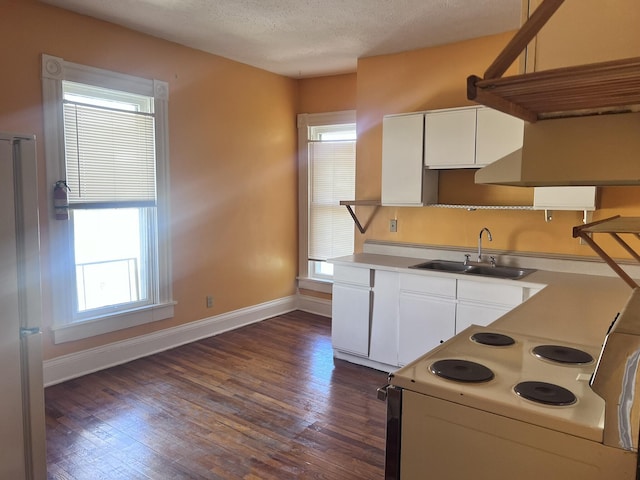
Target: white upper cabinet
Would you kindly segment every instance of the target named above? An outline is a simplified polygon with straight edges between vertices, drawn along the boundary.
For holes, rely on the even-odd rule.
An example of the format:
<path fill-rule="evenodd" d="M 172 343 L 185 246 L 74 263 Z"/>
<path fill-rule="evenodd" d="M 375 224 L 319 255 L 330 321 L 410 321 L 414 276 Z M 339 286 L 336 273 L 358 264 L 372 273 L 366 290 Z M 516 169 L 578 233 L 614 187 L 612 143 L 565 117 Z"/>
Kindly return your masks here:
<path fill-rule="evenodd" d="M 425 166 L 430 169 L 479 168 L 493 162 L 522 147 L 524 122 L 520 119 L 486 107 L 464 107 L 460 108 L 432 111 L 426 112 L 425 127 Z"/>
<path fill-rule="evenodd" d="M 425 165 L 430 168 L 453 168 L 467 166 L 475 166 L 476 122 L 476 108 L 463 108 L 447 110 L 427 112 L 425 120 Z"/>
<path fill-rule="evenodd" d="M 413 114 L 385 116 L 383 120 L 382 165 L 382 182 L 381 201 L 382 205 L 397 206 L 419 206 L 437 202 L 437 176 L 432 172 L 426 172 L 424 168 L 424 113 L 415 113 Z"/>
<path fill-rule="evenodd" d="M 583 210 L 592 211 L 596 210 L 597 194 L 597 187 L 593 186 L 571 186 L 567 187 L 535 187 L 534 192 L 534 203 L 533 208 L 536 210 Z"/>
<path fill-rule="evenodd" d="M 521 148 L 523 144 L 524 122 L 520 119 L 496 110 L 489 108 L 478 108 L 477 113 L 476 136 L 476 149 L 475 166 L 481 167 L 491 163 Z"/>

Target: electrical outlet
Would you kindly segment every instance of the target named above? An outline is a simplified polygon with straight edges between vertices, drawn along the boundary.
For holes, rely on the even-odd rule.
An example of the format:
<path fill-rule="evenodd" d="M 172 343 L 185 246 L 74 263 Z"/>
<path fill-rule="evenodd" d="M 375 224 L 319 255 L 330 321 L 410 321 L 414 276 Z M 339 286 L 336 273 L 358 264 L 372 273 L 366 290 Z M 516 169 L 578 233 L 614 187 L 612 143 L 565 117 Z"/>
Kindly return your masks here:
<path fill-rule="evenodd" d="M 213 296 L 209 295 L 206 298 L 206 304 L 207 308 L 212 308 L 213 306 L 214 301 Z"/>
<path fill-rule="evenodd" d="M 390 232 L 397 232 L 397 219 L 391 219 L 389 225 Z"/>

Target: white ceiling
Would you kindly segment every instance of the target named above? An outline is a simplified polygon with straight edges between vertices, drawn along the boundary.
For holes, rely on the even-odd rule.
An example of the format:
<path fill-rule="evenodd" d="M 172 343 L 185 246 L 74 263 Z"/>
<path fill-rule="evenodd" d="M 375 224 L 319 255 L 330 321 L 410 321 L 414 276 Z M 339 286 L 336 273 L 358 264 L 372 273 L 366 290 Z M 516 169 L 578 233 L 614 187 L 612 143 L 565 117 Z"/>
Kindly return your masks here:
<path fill-rule="evenodd" d="M 158 37 L 287 76 L 298 78 L 352 72 L 356 70 L 357 59 L 361 57 L 402 52 L 511 30 L 519 27 L 521 0 L 108 0 L 41 0 L 46 3 L 111 22 Z"/>

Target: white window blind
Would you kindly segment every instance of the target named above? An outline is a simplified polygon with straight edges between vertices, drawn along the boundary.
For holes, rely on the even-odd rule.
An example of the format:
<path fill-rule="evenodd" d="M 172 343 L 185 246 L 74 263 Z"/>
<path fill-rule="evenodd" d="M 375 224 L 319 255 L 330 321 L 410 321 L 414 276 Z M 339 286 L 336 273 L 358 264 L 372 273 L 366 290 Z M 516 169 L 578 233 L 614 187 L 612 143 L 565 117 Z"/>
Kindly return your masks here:
<path fill-rule="evenodd" d="M 65 101 L 64 106 L 65 151 L 66 157 L 68 194 L 70 205 L 91 204 L 120 205 L 124 203 L 130 206 L 154 206 L 156 201 L 155 158 L 155 130 L 153 113 L 127 111 L 69 101 Z"/>
<path fill-rule="evenodd" d="M 68 62 L 61 58 L 42 54 L 43 111 L 44 115 L 47 182 L 51 187 L 64 179 L 71 189 L 68 193 L 72 210 L 67 220 L 49 220 L 52 301 L 51 315 L 54 344 L 73 341 L 173 317 L 171 265 L 171 242 L 169 223 L 168 84 L 160 80 L 153 80 Z"/>
<path fill-rule="evenodd" d="M 309 237 L 309 260 L 321 261 L 333 257 L 353 254 L 354 234 L 353 222 L 345 207 L 339 204 L 340 200 L 355 198 L 355 140 L 347 141 L 310 141 L 309 148 L 310 186 Z"/>

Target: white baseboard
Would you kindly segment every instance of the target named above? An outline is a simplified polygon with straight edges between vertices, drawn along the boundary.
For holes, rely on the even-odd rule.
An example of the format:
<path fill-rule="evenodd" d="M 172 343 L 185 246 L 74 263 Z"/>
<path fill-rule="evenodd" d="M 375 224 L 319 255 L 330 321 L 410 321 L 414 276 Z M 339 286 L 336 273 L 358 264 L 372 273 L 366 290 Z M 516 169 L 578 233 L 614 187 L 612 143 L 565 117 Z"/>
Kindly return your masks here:
<path fill-rule="evenodd" d="M 299 300 L 297 296 L 292 296 L 241 309 L 152 333 L 44 361 L 43 365 L 44 383 L 45 387 L 130 361 L 224 332 L 298 309 Z M 318 301 L 305 302 L 309 305 L 320 306 Z M 305 311 L 317 312 L 310 309 Z"/>
<path fill-rule="evenodd" d="M 331 317 L 332 304 L 331 300 L 314 297 L 306 295 L 302 295 L 298 294 L 298 309 L 307 312 L 315 314 L 326 317 Z"/>
<path fill-rule="evenodd" d="M 353 363 L 375 369 L 381 371 L 390 373 L 393 372 L 399 368 L 398 366 L 394 366 L 379 362 L 363 357 L 339 351 L 334 349 L 334 358 L 347 361 Z"/>

